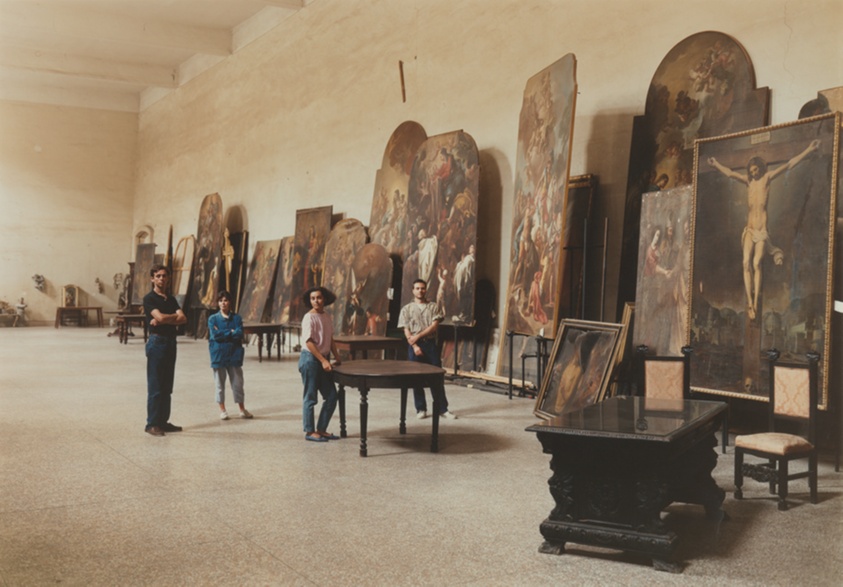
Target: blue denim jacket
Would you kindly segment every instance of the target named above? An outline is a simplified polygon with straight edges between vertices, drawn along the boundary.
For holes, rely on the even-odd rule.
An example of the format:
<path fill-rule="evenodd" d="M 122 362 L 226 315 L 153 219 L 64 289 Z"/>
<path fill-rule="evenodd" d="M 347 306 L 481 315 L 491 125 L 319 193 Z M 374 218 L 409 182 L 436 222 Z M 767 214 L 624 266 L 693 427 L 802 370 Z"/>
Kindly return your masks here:
<path fill-rule="evenodd" d="M 209 344 L 209 349 L 212 368 L 217 368 L 233 366 L 242 366 L 244 357 L 243 340 L 243 326 L 242 319 L 237 313 L 231 313 L 227 319 L 219 312 L 210 316 L 208 320 Z"/>

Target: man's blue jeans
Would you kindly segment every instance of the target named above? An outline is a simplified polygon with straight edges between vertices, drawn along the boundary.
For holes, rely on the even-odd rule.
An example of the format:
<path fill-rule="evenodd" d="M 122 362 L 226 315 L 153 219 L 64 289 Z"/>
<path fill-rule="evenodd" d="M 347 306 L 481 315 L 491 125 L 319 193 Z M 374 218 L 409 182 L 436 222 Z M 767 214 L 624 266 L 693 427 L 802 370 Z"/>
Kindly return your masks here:
<path fill-rule="evenodd" d="M 148 397 L 147 406 L 147 429 L 153 426 L 162 426 L 169 421 L 171 408 L 171 397 L 173 390 L 176 355 L 176 338 L 151 334 L 146 344 Z"/>
<path fill-rule="evenodd" d="M 326 432 L 337 403 L 337 392 L 334 382 L 332 373 L 324 371 L 323 366 L 310 351 L 302 350 L 298 366 L 301 375 L 304 388 L 303 393 L 303 422 L 304 432 L 309 434 L 315 431 Z M 314 428 L 314 409 L 317 403 L 317 391 L 322 395 L 323 403 L 317 424 Z"/>

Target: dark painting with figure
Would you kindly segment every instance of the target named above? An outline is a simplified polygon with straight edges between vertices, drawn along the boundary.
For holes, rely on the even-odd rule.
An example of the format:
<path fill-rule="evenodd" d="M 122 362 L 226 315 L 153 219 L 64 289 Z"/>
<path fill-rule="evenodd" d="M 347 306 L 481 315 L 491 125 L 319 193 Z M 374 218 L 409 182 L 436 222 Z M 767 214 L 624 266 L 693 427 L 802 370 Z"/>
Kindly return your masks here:
<path fill-rule="evenodd" d="M 624 218 L 617 310 L 618 318 L 626 302 L 633 301 L 635 295 L 641 202 L 642 193 L 689 185 L 693 183 L 694 141 L 700 138 L 713 137 L 760 127 L 768 121 L 769 88 L 756 89 L 754 69 L 748 54 L 738 41 L 722 32 L 706 31 L 689 36 L 673 47 L 658 66 L 649 86 L 644 115 L 635 117 L 633 127 Z"/>
<path fill-rule="evenodd" d="M 358 253 L 366 243 L 366 230 L 362 223 L 355 219 L 345 219 L 340 221 L 333 227 L 326 243 L 324 267 L 322 285 L 335 294 L 337 298 L 335 302 L 336 307 L 345 307 L 352 295 L 359 295 L 351 284 L 353 275 L 353 262 Z M 334 333 L 343 333 L 343 312 L 332 311 L 332 315 L 334 326 Z"/>
<path fill-rule="evenodd" d="M 338 315 L 342 318 L 340 333 L 351 335 L 371 335 L 382 336 L 386 334 L 389 304 L 389 291 L 392 281 L 393 262 L 382 244 L 370 243 L 363 246 L 357 253 L 352 261 L 347 279 L 347 288 L 348 294 L 343 305 L 335 303 L 329 310 L 335 322 Z"/>
<path fill-rule="evenodd" d="M 371 242 L 381 244 L 391 256 L 395 256 L 402 261 L 406 258 L 410 244 L 408 205 L 408 189 L 413 163 L 418 149 L 427 138 L 424 128 L 418 123 L 411 121 L 404 121 L 394 130 L 385 148 L 382 165 L 377 173 L 369 227 L 369 235 Z"/>
<path fill-rule="evenodd" d="M 428 283 L 427 298 L 436 303 L 446 322 L 469 324 L 473 321 L 479 175 L 479 154 L 474 139 L 465 132 L 457 131 L 432 137 L 426 140 L 418 150 L 413 164 L 409 186 L 409 232 L 410 244 L 403 268 L 401 299 L 402 306 L 412 300 L 412 285 L 414 280 L 421 279 Z"/>
<path fill-rule="evenodd" d="M 686 332 L 688 312 L 688 296 L 691 256 L 691 213 L 693 190 L 690 185 L 661 191 L 647 193 L 642 196 L 641 219 L 635 311 L 635 323 L 632 349 L 642 344 L 647 346 L 652 354 L 665 356 L 681 356 L 681 349 L 686 343 Z"/>
<path fill-rule="evenodd" d="M 270 292 L 275 278 L 279 249 L 281 243 L 280 239 L 271 241 L 257 241 L 245 284 L 240 306 L 240 314 L 244 323 L 261 323 L 269 313 Z"/>
<path fill-rule="evenodd" d="M 820 374 L 821 405 L 827 405 L 832 273 L 836 194 L 834 178 L 837 171 L 840 114 L 805 119 L 801 121 L 698 142 L 694 216 L 689 339 L 695 350 L 690 383 L 697 390 L 730 395 L 770 397 L 765 364 L 761 359 L 763 351 L 775 346 L 787 361 L 804 361 L 805 352 L 816 351 L 821 355 Z"/>
<path fill-rule="evenodd" d="M 223 216 L 222 201 L 219 194 L 215 193 L 205 196 L 200 208 L 193 265 L 193 281 L 190 294 L 191 298 L 190 308 L 217 308 L 216 298 L 222 261 L 223 229 Z"/>
<path fill-rule="evenodd" d="M 300 322 L 304 313 L 308 311 L 301 299 L 303 293 L 310 288 L 322 285 L 325 245 L 331 229 L 331 222 L 333 210 L 333 206 L 327 206 L 307 209 L 296 210 L 296 228 L 294 241 L 293 264 L 293 284 L 291 289 L 290 322 Z"/>
<path fill-rule="evenodd" d="M 560 277 L 565 270 L 562 266 L 564 219 L 576 96 L 576 57 L 568 54 L 529 79 L 525 87 L 520 115 L 516 156 L 513 220 L 508 258 L 509 271 L 507 288 L 504 292 L 506 303 L 502 332 L 511 331 L 531 337 L 539 336 L 554 339 L 559 316 Z M 509 339 L 502 335 L 498 365 L 498 375 L 509 374 Z M 517 351 L 515 361 L 520 364 Z M 522 341 L 515 341 L 520 348 Z"/>
<path fill-rule="evenodd" d="M 293 264 L 295 257 L 295 244 L 293 236 L 281 238 L 274 286 L 272 296 L 271 323 L 278 324 L 286 324 L 290 322 L 290 304 L 292 292 L 294 271 Z"/>

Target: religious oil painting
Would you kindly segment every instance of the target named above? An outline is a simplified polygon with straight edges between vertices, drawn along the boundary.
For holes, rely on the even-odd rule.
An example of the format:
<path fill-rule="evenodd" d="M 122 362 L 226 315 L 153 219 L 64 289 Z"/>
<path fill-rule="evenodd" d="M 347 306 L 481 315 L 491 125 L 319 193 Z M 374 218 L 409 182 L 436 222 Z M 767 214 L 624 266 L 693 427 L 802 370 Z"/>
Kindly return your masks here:
<path fill-rule="evenodd" d="M 666 356 L 681 356 L 681 349 L 686 343 L 686 329 L 688 313 L 688 292 L 690 272 L 692 186 L 684 186 L 665 190 L 647 193 L 642 195 L 641 222 L 636 293 L 636 308 L 633 349 L 642 344 L 648 346 L 652 354 Z"/>
<path fill-rule="evenodd" d="M 402 279 L 401 306 L 412 301 L 412 285 L 414 280 L 423 279 L 427 284 L 428 300 L 435 302 L 447 323 L 469 324 L 473 321 L 479 180 L 479 154 L 474 139 L 465 132 L 457 131 L 428 138 L 418 149 L 411 172 L 409 186 L 409 251 L 404 263 Z"/>
<path fill-rule="evenodd" d="M 295 247 L 293 255 L 293 285 L 291 289 L 290 314 L 290 321 L 298 323 L 309 309 L 304 304 L 301 298 L 305 291 L 313 287 L 321 286 L 322 282 L 325 246 L 331 230 L 331 224 L 333 209 L 332 205 L 313 208 L 297 210 L 296 214 Z"/>
<path fill-rule="evenodd" d="M 369 335 L 384 336 L 386 332 L 389 306 L 389 292 L 392 281 L 393 262 L 385 248 L 377 243 L 370 243 L 363 246 L 355 256 L 350 266 L 350 271 L 347 277 L 347 288 L 348 294 L 343 305 L 336 303 L 329 310 L 336 323 L 336 315 L 342 315 L 341 328 L 338 332 L 348 335 Z"/>
<path fill-rule="evenodd" d="M 220 271 L 222 259 L 223 231 L 223 207 L 221 198 L 219 194 L 215 193 L 205 196 L 200 208 L 196 239 L 195 253 L 193 265 L 193 282 L 191 290 L 191 308 L 198 308 L 217 309 L 216 296 L 220 279 Z"/>
<path fill-rule="evenodd" d="M 272 296 L 271 324 L 287 324 L 291 321 L 290 316 L 290 305 L 294 275 L 293 266 L 295 255 L 295 240 L 293 236 L 288 236 L 281 239 L 275 278 L 275 283 Z"/>
<path fill-rule="evenodd" d="M 625 207 L 617 311 L 620 316 L 624 303 L 633 300 L 637 283 L 636 273 L 640 265 L 637 259 L 640 227 L 641 197 L 642 193 L 689 185 L 693 183 L 694 141 L 699 138 L 712 137 L 758 128 L 768 123 L 769 88 L 757 89 L 753 65 L 748 54 L 737 40 L 721 32 L 707 31 L 689 36 L 673 47 L 659 64 L 651 81 L 646 99 L 645 114 L 634 118 Z"/>
<path fill-rule="evenodd" d="M 534 414 L 544 418 L 551 418 L 567 412 L 578 410 L 604 399 L 610 382 L 622 337 L 623 325 L 566 319 L 562 321 L 549 358 L 548 365 L 536 402 Z"/>
<path fill-rule="evenodd" d="M 273 283 L 275 276 L 281 239 L 269 241 L 260 241 L 256 243 L 245 285 L 240 307 L 240 314 L 244 323 L 258 323 L 265 322 L 264 318 L 268 313 L 268 304 Z"/>
<path fill-rule="evenodd" d="M 770 397 L 766 366 L 761 359 L 764 350 L 774 347 L 780 350 L 785 361 L 802 362 L 807 351 L 820 353 L 820 408 L 827 408 L 830 343 L 831 297 L 840 114 L 808 118 L 797 122 L 699 141 L 696 148 L 696 181 L 688 336 L 695 353 L 690 377 L 693 390 L 766 400 Z"/>
<path fill-rule="evenodd" d="M 554 339 L 558 319 L 563 229 L 576 92 L 576 60 L 573 54 L 568 54 L 529 79 L 525 88 L 520 116 L 516 156 L 513 221 L 511 229 L 511 248 L 508 255 L 509 273 L 504 321 L 506 330 L 534 336 L 539 335 Z"/>
<path fill-rule="evenodd" d="M 156 244 L 152 243 L 141 243 L 136 246 L 136 251 L 134 267 L 134 278 L 132 281 L 132 289 L 131 304 L 140 306 L 143 302 L 143 298 L 152 288 L 150 271 L 155 263 L 155 254 Z"/>
<path fill-rule="evenodd" d="M 329 235 L 325 249 L 325 258 L 322 285 L 335 294 L 337 298 L 335 303 L 336 307 L 344 308 L 354 294 L 359 297 L 359 292 L 355 292 L 351 284 L 353 273 L 353 262 L 356 256 L 366 243 L 366 230 L 362 223 L 355 219 L 345 219 L 336 223 Z M 333 311 L 332 315 L 335 333 L 343 333 L 343 312 Z"/>
<path fill-rule="evenodd" d="M 531 361 L 526 362 L 522 374 L 520 356 L 534 354 L 538 346 L 535 336 L 554 339 L 559 317 L 560 277 L 569 272 L 562 266 L 564 221 L 567 207 L 566 199 L 576 95 L 576 60 L 574 54 L 568 54 L 527 80 L 520 114 L 516 156 L 515 193 L 510 249 L 506 261 L 509 267 L 508 283 L 503 293 L 506 301 L 502 332 L 510 331 L 522 335 L 514 338 L 502 336 L 497 363 L 498 375 L 508 375 L 511 369 L 516 378 L 537 379 L 537 369 L 531 369 Z M 514 354 L 514 364 L 510 368 L 509 355 Z M 517 347 L 510 351 L 510 341 Z"/>
<path fill-rule="evenodd" d="M 177 244 L 173 255 L 172 262 L 171 292 L 181 307 L 184 308 L 185 303 L 190 284 L 191 270 L 194 258 L 195 238 L 192 234 L 180 239 Z"/>
<path fill-rule="evenodd" d="M 410 245 L 408 198 L 408 191 L 410 176 L 417 151 L 427 138 L 424 128 L 418 123 L 411 121 L 404 121 L 394 130 L 385 149 L 381 168 L 377 172 L 369 226 L 369 235 L 371 242 L 381 244 L 391 256 L 395 256 L 403 262 L 407 255 Z"/>
<path fill-rule="evenodd" d="M 226 277 L 225 286 L 231 295 L 234 305 L 235 311 L 239 313 L 239 306 L 248 267 L 247 261 L 248 238 L 249 234 L 246 230 L 239 232 L 228 233 L 227 242 L 224 244 L 223 253 Z"/>

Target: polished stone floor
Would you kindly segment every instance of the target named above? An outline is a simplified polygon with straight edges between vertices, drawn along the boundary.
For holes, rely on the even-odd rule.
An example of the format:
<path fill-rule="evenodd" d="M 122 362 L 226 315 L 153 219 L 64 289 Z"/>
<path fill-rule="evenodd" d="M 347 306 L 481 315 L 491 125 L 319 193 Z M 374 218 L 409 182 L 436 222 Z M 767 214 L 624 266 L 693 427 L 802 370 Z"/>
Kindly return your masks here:
<path fill-rule="evenodd" d="M 218 420 L 206 342 L 180 339 L 172 421 L 186 430 L 157 439 L 145 433 L 145 362 L 142 338 L 121 346 L 101 328 L 0 328 L 0 585 L 326 585 L 347 586 L 448 585 L 484 586 L 537 585 L 836 585 L 843 574 L 843 473 L 835 473 L 828 454 L 823 457 L 819 484 L 820 504 L 807 504 L 807 488 L 796 481 L 791 511 L 778 513 L 774 499 L 760 486 L 747 488 L 742 502 L 731 499 L 731 454 L 722 455 L 714 476 L 729 493 L 724 506 L 732 520 L 720 524 L 706 520 L 698 506 L 673 505 L 666 516 L 685 539 L 680 551 L 686 562 L 683 575 L 662 574 L 635 556 L 574 545 L 562 556 L 539 554 L 539 525 L 553 506 L 548 490 L 549 460 L 526 427 L 534 423 L 531 401 L 449 384 L 447 394 L 458 420 L 441 422 L 440 454 L 428 453 L 430 421 L 409 420 L 407 436 L 397 434 L 398 392 L 374 391 L 370 394 L 369 457 L 360 459 L 356 392 L 349 396 L 349 438 L 322 444 L 304 442 L 301 427 L 301 385 L 294 354 L 258 363 L 256 346 L 246 349 L 246 404 L 256 419 Z M 336 415 L 330 430 L 340 431 Z"/>

